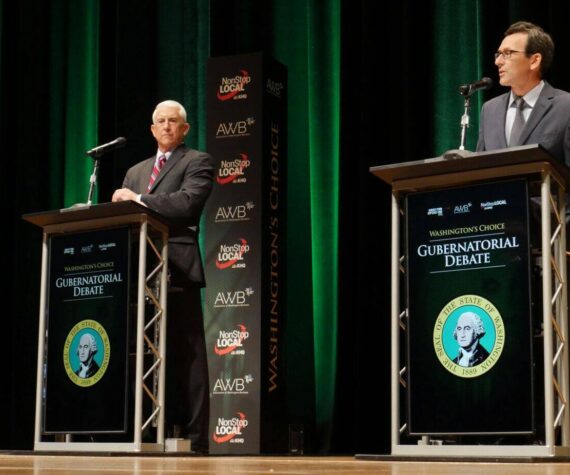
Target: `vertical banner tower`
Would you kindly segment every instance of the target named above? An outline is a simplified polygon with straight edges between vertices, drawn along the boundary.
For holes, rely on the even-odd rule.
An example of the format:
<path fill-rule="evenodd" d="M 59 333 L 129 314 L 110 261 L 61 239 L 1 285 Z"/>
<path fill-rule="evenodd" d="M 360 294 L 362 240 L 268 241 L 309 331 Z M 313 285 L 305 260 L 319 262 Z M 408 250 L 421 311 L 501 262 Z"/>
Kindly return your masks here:
<path fill-rule="evenodd" d="M 205 215 L 206 288 L 204 306 L 210 380 L 210 454 L 252 454 L 286 451 L 286 411 L 283 363 L 284 287 L 285 277 L 284 258 L 287 128 L 286 67 L 260 53 L 227 57 L 211 58 L 208 65 L 207 97 L 208 117 L 207 150 L 214 158 L 216 169 L 214 187 Z"/>

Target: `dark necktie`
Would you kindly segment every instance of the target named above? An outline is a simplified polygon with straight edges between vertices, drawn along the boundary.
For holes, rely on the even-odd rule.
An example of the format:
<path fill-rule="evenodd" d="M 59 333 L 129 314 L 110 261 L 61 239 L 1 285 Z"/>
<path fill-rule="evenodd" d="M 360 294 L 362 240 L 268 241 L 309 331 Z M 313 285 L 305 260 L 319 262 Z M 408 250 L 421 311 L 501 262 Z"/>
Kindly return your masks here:
<path fill-rule="evenodd" d="M 520 145 L 520 139 L 525 123 L 525 119 L 523 113 L 526 103 L 522 97 L 518 97 L 515 101 L 516 106 L 515 119 L 511 131 L 509 141 L 509 147 Z"/>
<path fill-rule="evenodd" d="M 166 161 L 166 157 L 163 155 L 161 155 L 158 160 L 159 161 L 156 161 L 152 171 L 151 175 L 147 189 L 147 192 L 150 191 L 163 166 Z"/>

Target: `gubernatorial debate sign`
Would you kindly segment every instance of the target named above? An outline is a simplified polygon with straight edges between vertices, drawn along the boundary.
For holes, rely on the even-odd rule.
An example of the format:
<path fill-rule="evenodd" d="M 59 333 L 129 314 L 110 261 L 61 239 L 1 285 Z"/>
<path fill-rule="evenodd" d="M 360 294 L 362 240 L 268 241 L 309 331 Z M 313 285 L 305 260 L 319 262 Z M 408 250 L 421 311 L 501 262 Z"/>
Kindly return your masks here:
<path fill-rule="evenodd" d="M 409 380 L 407 404 L 410 434 L 425 434 L 529 433 L 534 429 L 532 403 L 533 399 L 527 187 L 524 179 L 408 195 L 406 204 L 407 230 L 407 275 L 409 320 L 408 333 L 408 361 Z"/>
<path fill-rule="evenodd" d="M 130 239 L 128 226 L 114 229 L 54 235 L 50 238 L 49 255 L 49 294 L 47 332 L 47 354 L 44 396 L 44 433 L 59 433 L 125 432 L 126 428 L 127 362 L 127 328 L 129 281 L 129 246 Z"/>

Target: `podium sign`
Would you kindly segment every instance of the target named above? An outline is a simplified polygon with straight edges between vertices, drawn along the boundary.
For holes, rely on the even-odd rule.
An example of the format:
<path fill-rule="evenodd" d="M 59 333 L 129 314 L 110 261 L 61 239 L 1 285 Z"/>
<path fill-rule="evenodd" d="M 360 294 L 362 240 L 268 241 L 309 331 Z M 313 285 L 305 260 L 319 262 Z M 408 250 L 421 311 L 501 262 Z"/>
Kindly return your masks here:
<path fill-rule="evenodd" d="M 77 433 L 126 432 L 127 377 L 127 341 L 129 290 L 129 259 L 130 235 L 128 226 L 120 228 L 52 235 L 49 241 L 49 297 L 47 317 L 47 332 L 48 336 L 46 374 L 44 398 L 44 433 Z"/>
<path fill-rule="evenodd" d="M 534 430 L 529 258 L 528 225 L 528 193 L 526 180 L 520 179 L 458 188 L 408 194 L 406 198 L 407 260 L 407 278 L 409 319 L 408 336 L 408 418 L 410 435 L 455 434 L 530 433 Z"/>

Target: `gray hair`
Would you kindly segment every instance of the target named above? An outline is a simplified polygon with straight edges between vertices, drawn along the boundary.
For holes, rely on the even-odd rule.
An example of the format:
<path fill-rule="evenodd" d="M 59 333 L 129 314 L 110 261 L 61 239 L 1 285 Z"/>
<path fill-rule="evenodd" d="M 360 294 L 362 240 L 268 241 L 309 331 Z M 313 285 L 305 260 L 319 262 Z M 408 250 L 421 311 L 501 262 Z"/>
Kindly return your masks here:
<path fill-rule="evenodd" d="M 152 115 L 152 119 L 153 123 L 156 123 L 156 117 L 158 109 L 162 107 L 168 107 L 177 108 L 180 116 L 184 122 L 187 122 L 187 114 L 185 108 L 179 102 L 172 100 L 167 100 L 157 104 Z"/>
<path fill-rule="evenodd" d="M 465 316 L 470 318 L 473 324 L 474 334 L 475 332 L 475 337 L 479 339 L 479 338 L 483 337 L 486 333 L 483 323 L 480 317 L 476 313 L 468 311 L 463 313 L 459 316 L 458 321 L 461 317 Z M 454 339 L 457 339 L 457 324 L 453 334 Z"/>
<path fill-rule="evenodd" d="M 93 355 L 97 353 L 98 350 L 96 341 L 92 334 L 88 333 L 84 333 L 80 338 L 78 345 L 78 350 L 79 352 L 79 348 L 81 341 L 82 340 L 84 336 L 88 338 L 89 342 L 89 346 L 90 350 Z"/>

